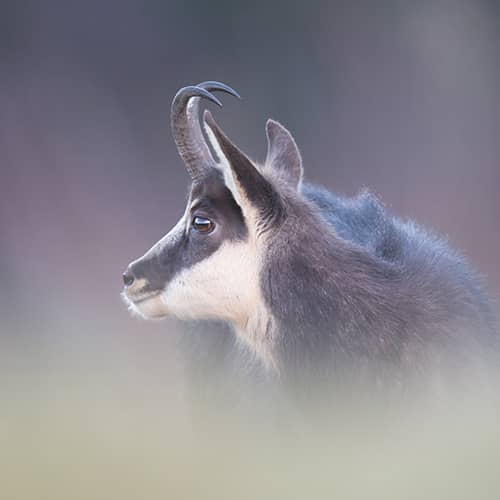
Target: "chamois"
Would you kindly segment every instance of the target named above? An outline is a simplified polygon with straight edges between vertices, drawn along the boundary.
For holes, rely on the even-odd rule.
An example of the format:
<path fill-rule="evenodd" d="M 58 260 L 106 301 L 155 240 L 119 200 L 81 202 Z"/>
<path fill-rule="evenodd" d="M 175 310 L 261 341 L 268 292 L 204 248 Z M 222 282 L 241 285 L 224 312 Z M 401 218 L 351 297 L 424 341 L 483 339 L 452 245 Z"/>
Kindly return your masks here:
<path fill-rule="evenodd" d="M 212 91 L 221 91 L 239 97 L 236 91 L 220 82 L 206 82 L 179 90 L 172 102 L 171 123 L 175 144 L 192 180 L 187 206 L 178 224 L 143 256 L 130 264 L 123 276 L 125 287 L 123 296 L 131 311 L 149 319 L 172 316 L 185 320 L 221 321 L 229 326 L 222 336 L 234 336 L 263 370 L 285 380 L 298 380 L 311 374 L 339 379 L 361 374 L 370 377 L 397 371 L 425 371 L 429 365 L 437 366 L 445 360 L 461 367 L 495 349 L 497 338 L 491 303 L 478 277 L 463 257 L 442 239 L 419 226 L 391 215 L 374 195 L 366 191 L 353 198 L 342 197 L 304 181 L 301 154 L 290 132 L 275 120 L 266 121 L 268 148 L 264 164 L 254 163 L 228 138 L 208 111 L 199 117 L 199 103 L 202 98 L 222 106 Z"/>

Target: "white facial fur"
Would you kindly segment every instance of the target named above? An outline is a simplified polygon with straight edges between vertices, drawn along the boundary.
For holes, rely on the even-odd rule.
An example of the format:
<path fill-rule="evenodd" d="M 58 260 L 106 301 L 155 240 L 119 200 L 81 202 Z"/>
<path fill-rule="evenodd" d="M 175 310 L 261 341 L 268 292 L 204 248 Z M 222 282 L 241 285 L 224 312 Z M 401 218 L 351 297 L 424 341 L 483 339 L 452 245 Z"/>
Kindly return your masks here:
<path fill-rule="evenodd" d="M 228 320 L 237 324 L 245 321 L 245 316 L 255 308 L 259 293 L 258 274 L 255 251 L 249 246 L 248 242 L 231 242 L 225 241 L 218 250 L 207 258 L 183 270 L 170 281 L 161 296 L 162 301 L 167 311 L 176 316 L 183 319 L 204 318 L 215 318 Z"/>

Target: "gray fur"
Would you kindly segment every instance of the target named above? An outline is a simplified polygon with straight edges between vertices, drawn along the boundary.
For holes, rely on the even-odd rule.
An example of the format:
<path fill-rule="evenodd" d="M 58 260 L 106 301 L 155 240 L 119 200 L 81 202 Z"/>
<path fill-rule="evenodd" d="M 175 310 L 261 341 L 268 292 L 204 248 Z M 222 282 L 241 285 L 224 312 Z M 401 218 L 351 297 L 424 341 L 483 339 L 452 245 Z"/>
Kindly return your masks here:
<path fill-rule="evenodd" d="M 340 370 L 368 365 L 370 369 L 388 365 L 405 370 L 425 370 L 429 356 L 438 355 L 454 362 L 463 364 L 490 350 L 496 338 L 490 303 L 477 276 L 462 257 L 442 240 L 411 222 L 405 222 L 387 213 L 375 196 L 367 192 L 353 199 L 340 198 L 306 183 L 301 195 L 288 199 L 287 211 L 292 224 L 281 229 L 280 236 L 271 246 L 262 279 L 268 301 L 282 331 L 293 332 L 293 337 L 283 333 L 281 348 L 286 371 L 295 374 L 305 369 Z"/>

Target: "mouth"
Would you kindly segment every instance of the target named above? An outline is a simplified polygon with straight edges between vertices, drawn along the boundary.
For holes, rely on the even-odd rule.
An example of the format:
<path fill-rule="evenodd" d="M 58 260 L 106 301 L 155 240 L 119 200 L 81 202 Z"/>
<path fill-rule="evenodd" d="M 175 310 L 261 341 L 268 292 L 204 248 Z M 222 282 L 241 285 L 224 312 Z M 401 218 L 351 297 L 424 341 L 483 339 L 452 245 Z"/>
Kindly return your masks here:
<path fill-rule="evenodd" d="M 130 295 L 125 291 L 122 293 L 131 301 L 136 305 L 138 305 L 160 295 L 162 291 L 157 291 L 139 294 L 140 295 Z"/>
<path fill-rule="evenodd" d="M 161 290 L 157 291 L 137 293 L 132 294 L 126 289 L 121 292 L 122 298 L 126 304 L 129 310 L 133 315 L 148 319 L 158 319 L 166 316 L 165 308 L 161 300 L 160 296 L 162 292 Z"/>
<path fill-rule="evenodd" d="M 147 280 L 143 279 L 135 279 L 132 284 L 124 287 L 122 293 L 123 298 L 135 304 L 139 304 L 147 301 L 159 295 L 163 290 L 156 288 L 152 288 Z"/>

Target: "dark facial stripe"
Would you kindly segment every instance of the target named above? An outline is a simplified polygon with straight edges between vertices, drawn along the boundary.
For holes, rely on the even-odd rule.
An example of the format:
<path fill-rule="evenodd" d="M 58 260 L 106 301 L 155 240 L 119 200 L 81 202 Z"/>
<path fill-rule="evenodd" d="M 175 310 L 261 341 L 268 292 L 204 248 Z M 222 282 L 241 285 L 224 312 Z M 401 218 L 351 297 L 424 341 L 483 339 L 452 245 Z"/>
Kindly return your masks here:
<path fill-rule="evenodd" d="M 145 279 L 147 283 L 141 292 L 154 292 L 163 289 L 174 276 L 184 269 L 188 268 L 205 259 L 217 251 L 224 241 L 245 239 L 248 233 L 241 210 L 234 200 L 231 193 L 224 184 L 221 173 L 214 169 L 210 174 L 201 180 L 193 183 L 188 203 L 193 207 L 187 211 L 185 225 L 180 225 L 162 239 L 146 254 L 131 265 L 132 271 L 136 279 Z M 192 218 L 197 215 L 208 218 L 215 224 L 214 230 L 208 234 L 198 232 L 191 227 Z M 194 206 L 191 200 L 196 200 Z"/>

